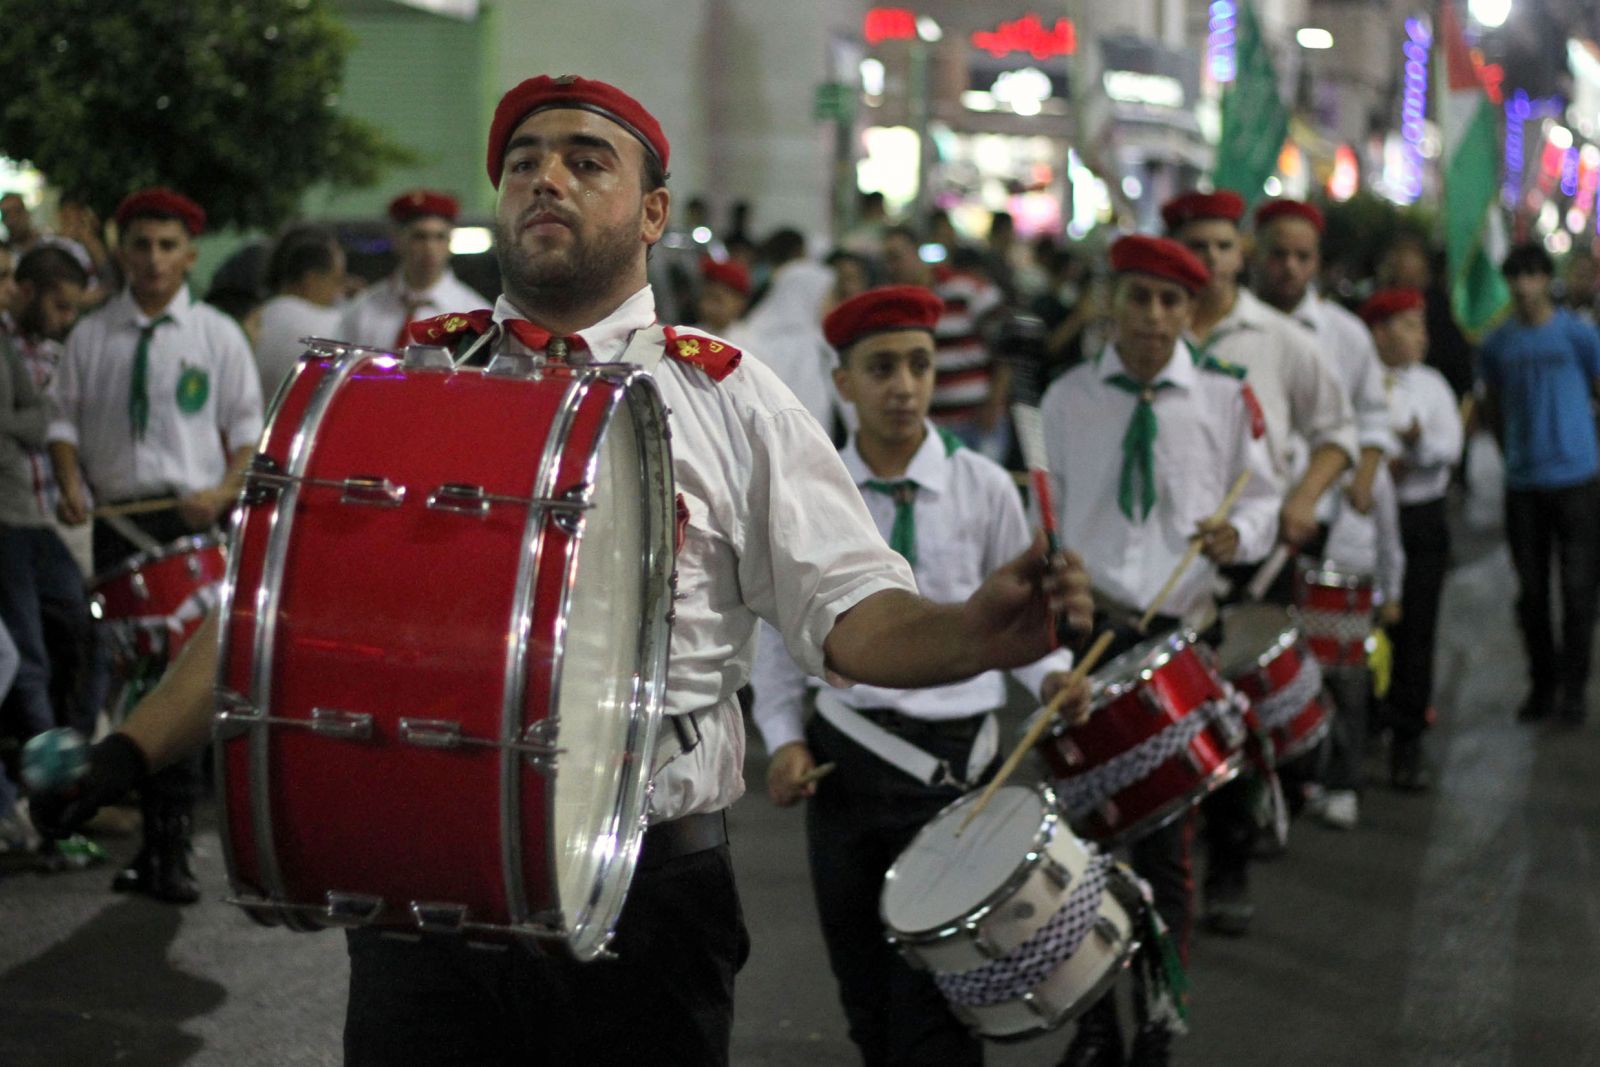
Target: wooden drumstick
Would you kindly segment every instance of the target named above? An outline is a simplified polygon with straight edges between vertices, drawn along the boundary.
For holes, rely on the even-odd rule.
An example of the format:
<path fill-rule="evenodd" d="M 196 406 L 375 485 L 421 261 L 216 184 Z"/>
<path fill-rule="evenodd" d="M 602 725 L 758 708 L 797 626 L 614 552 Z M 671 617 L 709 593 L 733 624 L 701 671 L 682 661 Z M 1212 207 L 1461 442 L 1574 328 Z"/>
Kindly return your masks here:
<path fill-rule="evenodd" d="M 957 830 L 956 837 L 963 833 L 986 807 L 1000 787 L 1008 780 L 1028 751 L 1034 747 L 1050 727 L 1066 697 L 1082 678 L 1086 677 L 1106 652 L 1114 638 L 1114 632 L 1104 630 L 1075 667 L 1057 693 L 1036 717 L 1034 722 L 982 793 Z"/>
<path fill-rule="evenodd" d="M 831 773 L 836 769 L 836 763 L 828 762 L 814 767 L 800 776 L 796 781 L 796 785 L 803 786 L 817 782 Z"/>
<path fill-rule="evenodd" d="M 1200 535 L 1191 538 L 1187 552 L 1175 567 L 1137 624 L 1137 631 L 1142 634 L 1146 632 L 1149 626 L 1188 568 L 1200 554 L 1202 541 Z M 1247 468 L 1238 475 L 1219 507 L 1209 519 L 1212 524 L 1225 521 L 1251 477 L 1251 473 Z"/>
<path fill-rule="evenodd" d="M 111 504 L 95 508 L 91 513 L 92 518 L 106 518 L 154 512 L 173 509 L 180 505 L 177 497 L 168 497 L 117 504 Z"/>

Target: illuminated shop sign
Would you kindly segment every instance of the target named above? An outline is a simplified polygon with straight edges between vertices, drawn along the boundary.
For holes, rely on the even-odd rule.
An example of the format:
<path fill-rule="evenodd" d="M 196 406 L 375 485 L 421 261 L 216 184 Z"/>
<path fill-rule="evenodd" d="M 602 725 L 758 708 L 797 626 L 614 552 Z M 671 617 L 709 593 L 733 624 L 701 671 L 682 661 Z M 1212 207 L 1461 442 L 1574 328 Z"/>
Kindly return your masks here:
<path fill-rule="evenodd" d="M 866 14 L 863 25 L 863 35 L 868 45 L 875 46 L 887 41 L 902 40 L 914 40 L 917 36 L 917 17 L 913 11 L 903 8 L 880 8 L 871 8 Z"/>
<path fill-rule="evenodd" d="M 1183 84 L 1179 79 L 1166 75 L 1145 73 L 1128 70 L 1108 70 L 1103 74 L 1103 84 L 1107 97 L 1119 102 L 1180 109 L 1185 106 L 1185 94 Z"/>
<path fill-rule="evenodd" d="M 1027 54 L 1038 60 L 1069 56 L 1076 52 L 1076 33 L 1074 24 L 1067 18 L 1057 19 L 1052 27 L 1046 27 L 1038 15 L 1030 13 L 1017 19 L 1000 23 L 994 30 L 976 31 L 970 35 L 970 41 L 976 47 L 996 57 L 1019 53 Z"/>

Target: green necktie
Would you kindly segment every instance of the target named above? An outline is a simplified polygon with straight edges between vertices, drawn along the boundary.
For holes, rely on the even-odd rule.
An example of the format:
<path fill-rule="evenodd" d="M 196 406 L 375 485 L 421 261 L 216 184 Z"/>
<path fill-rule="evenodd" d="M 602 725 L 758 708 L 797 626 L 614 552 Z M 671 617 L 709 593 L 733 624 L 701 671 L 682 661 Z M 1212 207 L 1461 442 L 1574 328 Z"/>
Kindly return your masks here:
<path fill-rule="evenodd" d="M 164 314 L 141 328 L 135 351 L 130 387 L 129 412 L 135 438 L 143 439 L 148 425 L 150 408 L 148 390 L 149 368 L 149 351 L 152 335 L 159 326 L 173 321 L 170 315 Z"/>
<path fill-rule="evenodd" d="M 914 505 L 917 485 L 913 479 L 903 479 L 896 481 L 871 480 L 864 483 L 867 489 L 892 497 L 895 504 L 895 514 L 889 542 L 891 548 L 902 555 L 914 567 L 917 561 Z"/>
<path fill-rule="evenodd" d="M 1122 444 L 1123 458 L 1119 491 L 1119 507 L 1130 521 L 1143 522 L 1157 501 L 1153 449 L 1158 430 L 1157 421 L 1152 402 L 1157 391 L 1174 386 L 1172 382 L 1141 383 L 1124 374 L 1117 374 L 1105 380 L 1111 385 L 1136 397 L 1136 405 Z M 1139 500 L 1140 514 L 1135 518 L 1134 484 L 1137 479 L 1143 484 Z"/>

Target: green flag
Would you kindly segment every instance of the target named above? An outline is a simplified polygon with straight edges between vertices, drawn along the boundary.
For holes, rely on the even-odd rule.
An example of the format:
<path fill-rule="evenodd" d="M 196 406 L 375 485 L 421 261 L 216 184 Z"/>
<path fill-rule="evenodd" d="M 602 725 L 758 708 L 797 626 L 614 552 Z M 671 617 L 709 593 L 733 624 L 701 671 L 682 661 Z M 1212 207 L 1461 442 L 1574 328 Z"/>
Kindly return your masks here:
<path fill-rule="evenodd" d="M 1234 81 L 1224 90 L 1221 102 L 1220 140 L 1212 176 L 1213 187 L 1238 192 L 1250 207 L 1264 195 L 1264 183 L 1276 170 L 1278 157 L 1288 132 L 1289 114 L 1279 95 L 1276 74 L 1249 0 L 1241 0 L 1237 12 L 1235 55 L 1237 73 Z"/>
<path fill-rule="evenodd" d="M 1497 267 L 1505 252 L 1505 236 L 1497 200 L 1501 147 L 1497 109 L 1491 103 L 1472 64 L 1470 54 L 1452 4 L 1447 0 L 1440 4 L 1436 45 L 1440 54 L 1435 64 L 1437 120 L 1441 131 L 1444 205 L 1442 216 L 1451 305 L 1459 327 L 1474 338 L 1493 325 L 1509 304 L 1509 291 Z"/>

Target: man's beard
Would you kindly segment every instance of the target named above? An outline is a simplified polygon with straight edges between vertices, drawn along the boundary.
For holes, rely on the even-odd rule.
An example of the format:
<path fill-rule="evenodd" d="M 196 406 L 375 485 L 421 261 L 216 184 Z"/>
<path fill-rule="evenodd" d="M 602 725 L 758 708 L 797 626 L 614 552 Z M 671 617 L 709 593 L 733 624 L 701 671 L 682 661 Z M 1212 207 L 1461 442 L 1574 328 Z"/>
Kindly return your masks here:
<path fill-rule="evenodd" d="M 521 217 L 509 224 L 496 220 L 495 253 L 506 293 L 526 314 L 544 310 L 560 314 L 583 309 L 598 296 L 607 293 L 634 268 L 639 246 L 639 218 L 612 229 L 592 231 L 592 238 L 585 239 L 576 228 L 572 230 L 573 240 L 568 254 L 534 255 L 518 245 Z"/>

